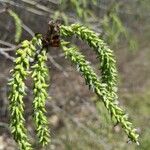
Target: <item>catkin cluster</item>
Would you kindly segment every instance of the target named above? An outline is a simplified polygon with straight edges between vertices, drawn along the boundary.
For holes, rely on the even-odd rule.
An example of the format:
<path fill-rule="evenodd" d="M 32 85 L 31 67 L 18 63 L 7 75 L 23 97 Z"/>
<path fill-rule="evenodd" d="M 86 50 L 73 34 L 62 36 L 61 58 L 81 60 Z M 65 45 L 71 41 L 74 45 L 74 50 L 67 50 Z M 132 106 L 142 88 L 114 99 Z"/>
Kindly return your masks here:
<path fill-rule="evenodd" d="M 12 134 L 15 140 L 19 145 L 21 150 L 31 150 L 32 148 L 27 135 L 27 131 L 25 126 L 24 111 L 24 103 L 23 99 L 26 94 L 26 90 L 25 81 L 27 77 L 31 74 L 33 81 L 34 85 L 33 90 L 34 99 L 32 104 L 33 108 L 33 116 L 36 128 L 37 135 L 39 139 L 39 143 L 40 143 L 44 146 L 49 142 L 50 138 L 48 127 L 47 119 L 45 115 L 46 111 L 45 106 L 45 102 L 48 96 L 47 91 L 48 84 L 46 83 L 48 75 L 48 70 L 46 64 L 47 58 L 46 51 L 47 50 L 42 48 L 42 38 L 40 35 L 36 35 L 31 41 L 25 41 L 21 44 L 21 48 L 17 50 L 16 55 L 17 53 L 17 57 L 15 60 L 14 68 L 12 71 L 12 76 L 10 80 L 9 79 L 10 91 L 9 98 L 10 102 L 9 106 L 10 114 L 10 126 Z M 34 63 L 29 61 L 34 59 Z M 38 56 L 37 52 L 39 52 Z"/>
<path fill-rule="evenodd" d="M 25 41 L 21 44 L 21 48 L 16 51 L 17 57 L 15 60 L 15 65 L 12 71 L 12 76 L 9 82 L 11 88 L 9 97 L 10 103 L 10 123 L 11 131 L 15 140 L 19 145 L 21 150 L 31 150 L 32 148 L 27 135 L 27 131 L 25 127 L 24 110 L 24 106 L 23 97 L 25 96 L 26 92 L 25 80 L 30 73 L 33 80 L 33 93 L 34 97 L 32 105 L 33 109 L 33 117 L 35 124 L 36 128 L 36 132 L 40 142 L 43 146 L 47 145 L 50 140 L 50 134 L 48 128 L 48 124 L 46 116 L 45 102 L 48 97 L 47 89 L 48 85 L 46 82 L 48 77 L 48 69 L 46 65 L 47 58 L 46 49 L 43 48 L 41 35 L 37 35 L 30 41 Z M 60 29 L 61 37 L 69 37 L 74 35 L 78 38 L 88 43 L 89 46 L 92 47 L 96 54 L 99 61 L 99 65 L 101 77 L 97 76 L 90 64 L 85 58 L 79 51 L 77 47 L 61 39 L 61 46 L 66 57 L 67 57 L 76 65 L 78 70 L 84 78 L 87 85 L 95 92 L 99 99 L 103 102 L 111 117 L 116 119 L 117 123 L 120 123 L 123 128 L 127 134 L 130 140 L 138 144 L 138 135 L 133 127 L 126 114 L 118 105 L 117 98 L 117 75 L 116 62 L 112 50 L 110 50 L 104 42 L 100 39 L 96 33 L 85 27 L 81 25 L 77 24 L 73 24 L 69 26 L 65 26 L 61 25 Z M 31 58 L 34 62 L 30 63 Z"/>

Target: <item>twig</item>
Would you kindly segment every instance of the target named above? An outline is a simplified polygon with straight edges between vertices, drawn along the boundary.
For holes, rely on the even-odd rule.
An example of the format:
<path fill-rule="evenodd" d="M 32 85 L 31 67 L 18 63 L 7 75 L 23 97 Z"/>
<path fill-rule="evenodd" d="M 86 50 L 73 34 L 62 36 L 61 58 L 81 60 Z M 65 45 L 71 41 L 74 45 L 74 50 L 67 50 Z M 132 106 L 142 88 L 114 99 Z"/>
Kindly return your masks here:
<path fill-rule="evenodd" d="M 5 41 L 0 40 L 0 44 L 10 47 L 16 47 L 16 45 L 10 43 Z"/>
<path fill-rule="evenodd" d="M 61 54 L 51 56 L 54 58 L 59 58 L 57 57 L 61 58 L 59 57 L 65 57 L 64 53 L 59 53 Z"/>
<path fill-rule="evenodd" d="M 0 54 L 4 56 L 8 59 L 12 61 L 14 61 L 15 58 L 11 56 L 7 53 L 1 49 L 0 50 Z"/>
<path fill-rule="evenodd" d="M 6 10 L 7 9 L 2 9 L 1 11 L 0 9 L 0 14 L 5 12 Z"/>
<path fill-rule="evenodd" d="M 63 73 L 65 77 L 69 77 L 69 74 L 65 71 L 64 70 L 62 67 L 63 66 L 61 66 L 55 61 L 53 57 L 48 54 L 48 58 L 53 65 L 58 69 L 63 72 Z"/>
<path fill-rule="evenodd" d="M 10 126 L 6 123 L 2 122 L 0 122 L 0 127 L 3 127 L 9 130 L 10 130 L 9 127 Z"/>
<path fill-rule="evenodd" d="M 22 26 L 25 31 L 26 31 L 33 37 L 35 34 L 30 28 L 23 23 L 22 22 Z"/>
<path fill-rule="evenodd" d="M 25 7 L 18 3 L 8 0 L 1 0 L 0 2 L 3 3 L 7 3 L 13 6 L 18 7 L 22 9 L 24 9 L 37 15 L 45 16 L 47 14 L 45 13 L 44 12 L 33 8 L 27 7 Z"/>
<path fill-rule="evenodd" d="M 37 7 L 38 9 L 42 9 L 41 10 L 52 14 L 53 12 L 47 7 L 38 3 L 38 2 L 33 1 L 29 0 L 21 0 L 24 2 L 33 6 Z"/>

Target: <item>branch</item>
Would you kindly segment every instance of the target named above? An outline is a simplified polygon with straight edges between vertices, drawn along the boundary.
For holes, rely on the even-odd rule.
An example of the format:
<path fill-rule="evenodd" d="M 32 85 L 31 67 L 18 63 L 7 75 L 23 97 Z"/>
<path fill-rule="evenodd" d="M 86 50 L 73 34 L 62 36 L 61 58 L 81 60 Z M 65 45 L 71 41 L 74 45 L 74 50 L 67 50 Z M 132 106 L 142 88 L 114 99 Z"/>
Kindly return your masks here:
<path fill-rule="evenodd" d="M 53 57 L 48 54 L 48 58 L 50 61 L 58 70 L 62 71 L 65 77 L 69 77 L 69 75 L 65 70 L 64 72 L 64 68 L 55 61 Z"/>

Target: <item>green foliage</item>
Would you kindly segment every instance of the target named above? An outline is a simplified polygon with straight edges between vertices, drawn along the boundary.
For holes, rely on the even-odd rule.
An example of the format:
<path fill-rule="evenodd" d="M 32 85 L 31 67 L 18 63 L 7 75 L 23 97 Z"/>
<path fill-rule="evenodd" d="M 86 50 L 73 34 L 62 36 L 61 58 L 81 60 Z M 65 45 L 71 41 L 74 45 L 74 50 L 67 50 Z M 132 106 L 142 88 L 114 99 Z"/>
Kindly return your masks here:
<path fill-rule="evenodd" d="M 130 50 L 136 50 L 138 46 L 138 44 L 135 39 L 134 36 L 132 36 L 130 32 L 124 24 L 121 18 L 120 13 L 121 8 L 124 3 L 122 2 L 113 2 L 108 5 L 109 6 L 105 8 L 103 8 L 103 4 L 101 7 L 101 1 L 91 0 L 93 1 L 79 0 L 64 0 L 60 1 L 61 5 L 58 5 L 58 8 L 51 17 L 55 20 L 59 19 L 63 20 L 64 24 L 68 26 L 68 23 L 72 23 L 77 20 L 87 25 L 92 28 L 95 27 L 99 30 L 100 29 L 102 39 L 108 43 L 109 45 L 114 46 L 120 42 L 121 37 L 125 38 Z M 102 19 L 96 16 L 100 16 L 97 11 L 99 7 L 103 9 L 106 10 Z M 73 14 L 73 15 L 69 13 L 71 9 Z"/>
<path fill-rule="evenodd" d="M 69 13 L 68 13 L 71 8 L 75 14 L 75 16 L 79 18 L 82 22 L 87 22 L 88 18 L 94 15 L 92 11 L 88 8 L 91 5 L 96 5 L 97 3 L 97 1 L 95 0 L 88 1 L 86 0 L 61 0 L 60 3 L 62 5 L 59 5 L 58 11 L 54 12 L 54 16 L 52 18 L 56 20 L 59 18 L 61 18 L 63 20 L 65 24 L 68 24 L 69 20 Z"/>
<path fill-rule="evenodd" d="M 21 150 L 26 150 L 31 149 L 31 145 L 28 142 L 27 134 L 24 125 L 24 116 L 23 118 L 24 108 L 23 97 L 25 94 L 25 86 L 24 81 L 29 73 L 29 69 L 31 68 L 31 72 L 34 84 L 33 91 L 34 96 L 33 105 L 33 117 L 35 122 L 37 135 L 39 139 L 39 141 L 43 146 L 47 145 L 50 139 L 50 135 L 48 129 L 48 124 L 47 119 L 45 115 L 46 111 L 45 106 L 45 101 L 48 97 L 47 90 L 46 90 L 48 86 L 46 82 L 48 75 L 48 70 L 45 62 L 47 61 L 46 49 L 43 49 L 42 40 L 42 35 L 37 35 L 30 41 L 23 41 L 21 49 L 17 50 L 17 57 L 15 61 L 15 66 L 13 70 L 13 74 L 11 79 L 9 82 L 11 89 L 9 98 L 10 100 L 10 115 L 11 119 L 10 121 L 11 131 L 16 141 L 19 145 Z M 87 28 L 81 25 L 77 24 L 73 24 L 69 26 L 61 26 L 60 29 L 62 37 L 69 37 L 75 35 L 79 38 L 87 42 L 89 46 L 93 48 L 97 55 L 100 65 L 101 74 L 101 78 L 98 77 L 90 66 L 88 61 L 86 61 L 84 56 L 80 53 L 76 47 L 72 45 L 68 42 L 61 40 L 61 45 L 63 49 L 64 53 L 77 67 L 77 69 L 81 74 L 85 80 L 87 85 L 95 92 L 98 97 L 98 101 L 96 103 L 101 99 L 112 118 L 114 118 L 117 122 L 121 124 L 128 136 L 131 141 L 138 143 L 138 134 L 136 133 L 136 129 L 132 128 L 132 123 L 128 121 L 128 117 L 122 109 L 118 106 L 117 101 L 117 75 L 116 62 L 113 53 L 99 37 L 94 32 Z M 31 57 L 34 61 L 33 65 L 30 67 L 29 61 Z"/>
<path fill-rule="evenodd" d="M 115 2 L 110 8 L 107 13 L 104 17 L 102 21 L 102 26 L 104 30 L 104 32 L 103 30 L 105 37 L 106 35 L 106 40 L 109 44 L 113 44 L 117 43 L 121 34 L 126 35 L 127 32 L 126 29 L 122 23 L 122 22 L 119 17 L 117 12 L 119 8 L 119 3 L 116 4 Z"/>
<path fill-rule="evenodd" d="M 113 45 L 117 44 L 120 40 L 118 39 L 122 36 L 124 36 L 128 42 L 130 49 L 133 50 L 137 48 L 137 44 L 136 42 L 127 29 L 120 18 L 119 14 L 118 12 L 121 5 L 122 4 L 117 2 L 113 3 L 110 7 L 107 12 L 107 14 L 105 14 L 103 20 L 102 19 L 103 36 L 103 40 L 104 38 L 106 42 L 112 45 Z"/>
<path fill-rule="evenodd" d="M 13 11 L 12 10 L 8 10 L 9 15 L 14 19 L 15 23 L 16 30 L 15 37 L 15 42 L 17 42 L 17 44 L 20 40 L 22 33 L 22 22 L 18 15 L 19 14 L 17 14 Z"/>

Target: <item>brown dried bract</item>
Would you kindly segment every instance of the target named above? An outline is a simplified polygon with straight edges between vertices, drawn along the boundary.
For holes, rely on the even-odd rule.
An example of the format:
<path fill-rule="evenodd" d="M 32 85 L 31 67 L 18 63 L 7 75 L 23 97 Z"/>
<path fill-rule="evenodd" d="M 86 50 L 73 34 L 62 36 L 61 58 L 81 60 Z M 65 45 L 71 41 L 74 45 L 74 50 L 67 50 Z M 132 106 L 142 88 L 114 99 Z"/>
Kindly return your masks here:
<path fill-rule="evenodd" d="M 57 22 L 51 21 L 49 21 L 48 26 L 48 30 L 46 34 L 43 38 L 43 46 L 44 48 L 53 47 L 59 47 L 60 45 L 60 23 L 56 21 Z"/>

